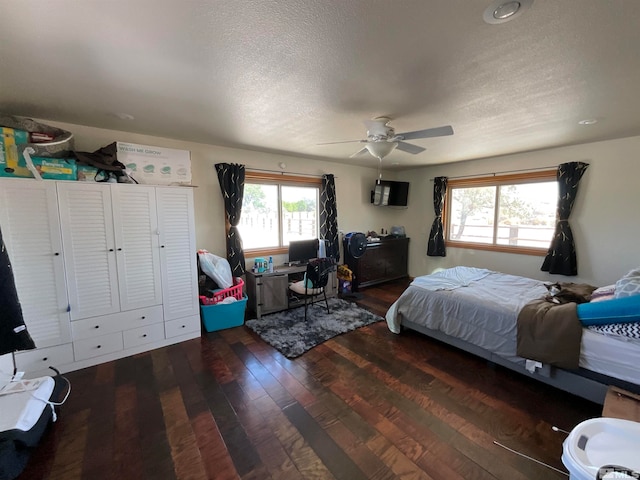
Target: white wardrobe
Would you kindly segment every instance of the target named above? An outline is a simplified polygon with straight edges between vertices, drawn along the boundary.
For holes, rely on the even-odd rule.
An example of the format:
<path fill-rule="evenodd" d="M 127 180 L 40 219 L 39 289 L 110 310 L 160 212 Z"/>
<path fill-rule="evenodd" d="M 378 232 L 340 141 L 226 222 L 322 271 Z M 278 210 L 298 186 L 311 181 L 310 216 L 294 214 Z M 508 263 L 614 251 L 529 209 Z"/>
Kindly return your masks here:
<path fill-rule="evenodd" d="M 26 324 L 38 349 L 15 354 L 18 367 L 30 376 L 46 374 L 50 365 L 66 372 L 200 336 L 193 201 L 192 188 L 182 187 L 52 181 L 37 181 L 29 179 L 0 179 L 0 225 L 10 257 Z"/>

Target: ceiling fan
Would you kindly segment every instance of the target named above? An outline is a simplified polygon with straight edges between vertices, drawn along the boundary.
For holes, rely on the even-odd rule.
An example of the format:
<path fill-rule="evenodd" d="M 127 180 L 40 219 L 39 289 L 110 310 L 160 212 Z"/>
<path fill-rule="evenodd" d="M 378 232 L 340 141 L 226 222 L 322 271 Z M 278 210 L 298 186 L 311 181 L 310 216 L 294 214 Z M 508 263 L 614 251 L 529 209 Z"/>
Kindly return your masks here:
<path fill-rule="evenodd" d="M 353 143 L 357 142 L 366 144 L 364 147 L 350 156 L 352 158 L 361 154 L 368 152 L 380 161 L 396 149 L 413 154 L 417 154 L 425 150 L 425 148 L 404 141 L 409 140 L 427 138 L 450 135 L 454 134 L 452 126 L 445 126 L 397 134 L 395 133 L 395 129 L 389 125 L 391 119 L 387 117 L 378 117 L 371 120 L 367 120 L 364 122 L 367 128 L 367 139 L 337 142 L 332 142 L 320 144 L 321 145 L 344 143 Z"/>

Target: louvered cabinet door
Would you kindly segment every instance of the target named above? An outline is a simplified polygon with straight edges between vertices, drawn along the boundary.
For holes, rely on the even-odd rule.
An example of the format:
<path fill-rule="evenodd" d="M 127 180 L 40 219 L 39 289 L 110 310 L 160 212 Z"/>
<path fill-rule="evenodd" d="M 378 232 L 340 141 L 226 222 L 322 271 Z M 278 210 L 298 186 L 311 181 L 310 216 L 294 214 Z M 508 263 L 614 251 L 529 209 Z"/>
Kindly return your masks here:
<path fill-rule="evenodd" d="M 157 215 L 155 187 L 149 186 L 119 184 L 112 186 L 112 199 L 118 279 L 121 310 L 125 311 L 149 306 L 160 305 L 162 301 Z"/>
<path fill-rule="evenodd" d="M 70 341 L 70 328 L 62 249 L 62 244 L 56 194 L 56 186 L 54 182 L 37 182 L 30 180 L 0 180 L 0 225 L 12 265 L 16 286 L 26 325 L 38 348 L 62 344 Z"/>
<path fill-rule="evenodd" d="M 110 184 L 99 184 L 65 183 L 59 182 L 57 186 L 67 280 L 71 320 L 112 313 L 120 311 L 113 219 Z"/>
<path fill-rule="evenodd" d="M 164 318 L 164 322 L 192 315 L 199 315 L 195 239 L 195 227 L 192 189 L 183 187 L 156 187 L 158 214 Z"/>

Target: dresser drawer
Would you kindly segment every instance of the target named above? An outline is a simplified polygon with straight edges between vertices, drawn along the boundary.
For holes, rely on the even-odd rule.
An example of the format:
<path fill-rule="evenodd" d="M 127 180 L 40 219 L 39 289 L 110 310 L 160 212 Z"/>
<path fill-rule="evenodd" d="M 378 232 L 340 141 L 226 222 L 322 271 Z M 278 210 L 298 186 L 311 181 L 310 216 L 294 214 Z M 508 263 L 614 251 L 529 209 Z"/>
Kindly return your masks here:
<path fill-rule="evenodd" d="M 72 344 L 67 344 L 16 353 L 16 364 L 19 370 L 27 372 L 40 371 L 46 370 L 50 366 L 58 368 L 58 366 L 70 363 L 74 360 Z M 52 376 L 54 374 L 53 370 L 49 370 Z"/>
<path fill-rule="evenodd" d="M 163 319 L 162 306 L 154 306 L 145 308 L 107 315 L 88 318 L 71 322 L 72 330 L 72 338 L 76 340 L 90 338 L 116 332 L 158 323 L 162 323 Z"/>
<path fill-rule="evenodd" d="M 200 319 L 199 314 L 195 316 L 187 317 L 181 319 L 165 322 L 165 326 L 166 338 L 169 338 L 182 335 L 193 332 L 200 331 Z"/>
<path fill-rule="evenodd" d="M 76 361 L 82 360 L 115 352 L 123 349 L 123 340 L 121 332 L 105 335 L 97 337 L 73 341 L 74 352 Z"/>
<path fill-rule="evenodd" d="M 129 330 L 123 331 L 124 347 L 126 349 L 149 343 L 163 340 L 165 337 L 164 325 L 162 323 L 158 323 Z"/>

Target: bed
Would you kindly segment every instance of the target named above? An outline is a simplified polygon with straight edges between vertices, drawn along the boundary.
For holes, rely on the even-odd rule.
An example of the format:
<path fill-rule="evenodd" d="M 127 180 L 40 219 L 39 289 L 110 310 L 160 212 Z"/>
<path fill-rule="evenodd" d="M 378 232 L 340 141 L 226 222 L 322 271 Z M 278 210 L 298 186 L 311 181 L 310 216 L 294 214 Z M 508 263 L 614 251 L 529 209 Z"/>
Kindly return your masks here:
<path fill-rule="evenodd" d="M 389 329 L 398 334 L 402 328 L 414 330 L 571 393 L 602 404 L 609 386 L 613 385 L 640 393 L 640 340 L 616 335 L 607 335 L 582 327 L 579 355 L 579 368 L 570 370 L 517 356 L 517 322 L 520 311 L 527 305 L 548 295 L 549 291 L 543 281 L 470 267 L 455 267 L 434 274 L 416 278 L 387 312 L 386 318 Z"/>

